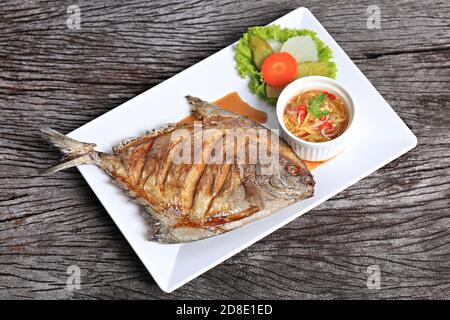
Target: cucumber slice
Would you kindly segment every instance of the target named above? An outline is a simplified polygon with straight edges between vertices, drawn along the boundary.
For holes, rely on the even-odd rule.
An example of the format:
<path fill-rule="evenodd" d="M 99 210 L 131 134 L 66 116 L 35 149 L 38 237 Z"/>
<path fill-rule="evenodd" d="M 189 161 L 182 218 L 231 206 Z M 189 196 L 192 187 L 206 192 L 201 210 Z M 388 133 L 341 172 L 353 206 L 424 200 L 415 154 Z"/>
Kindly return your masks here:
<path fill-rule="evenodd" d="M 329 63 L 321 62 L 305 62 L 303 63 L 299 63 L 298 66 L 298 71 L 297 78 L 305 77 L 308 76 L 318 76 L 333 77 L 333 71 L 328 64 Z"/>
<path fill-rule="evenodd" d="M 281 87 L 277 87 L 271 86 L 267 84 L 266 85 L 266 96 L 271 99 L 274 98 L 278 98 L 280 95 L 282 91 L 285 87 L 286 86 Z"/>

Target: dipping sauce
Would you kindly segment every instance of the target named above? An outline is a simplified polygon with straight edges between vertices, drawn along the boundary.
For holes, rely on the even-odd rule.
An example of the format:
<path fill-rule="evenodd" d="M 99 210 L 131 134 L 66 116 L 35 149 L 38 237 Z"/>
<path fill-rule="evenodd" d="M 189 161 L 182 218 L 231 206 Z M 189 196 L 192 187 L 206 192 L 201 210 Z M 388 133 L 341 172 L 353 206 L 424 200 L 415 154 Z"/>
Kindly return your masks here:
<path fill-rule="evenodd" d="M 308 90 L 297 95 L 289 102 L 284 111 L 283 118 L 286 128 L 297 137 L 308 142 L 324 142 L 332 140 L 338 137 L 347 129 L 349 122 L 349 115 L 348 108 L 342 98 L 334 94 L 320 90 Z"/>

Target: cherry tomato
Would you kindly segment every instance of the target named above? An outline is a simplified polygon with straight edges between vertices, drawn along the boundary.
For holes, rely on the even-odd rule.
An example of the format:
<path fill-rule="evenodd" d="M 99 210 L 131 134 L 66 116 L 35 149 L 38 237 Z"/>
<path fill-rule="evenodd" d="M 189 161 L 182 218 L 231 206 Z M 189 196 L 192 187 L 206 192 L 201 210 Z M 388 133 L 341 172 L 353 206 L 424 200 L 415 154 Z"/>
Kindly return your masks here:
<path fill-rule="evenodd" d="M 333 94 L 328 92 L 325 92 L 325 93 L 330 100 L 335 100 L 336 98 L 337 97 Z"/>
<path fill-rule="evenodd" d="M 328 122 L 324 122 L 323 124 L 319 126 L 319 128 L 320 130 L 325 129 L 329 130 L 333 128 L 333 125 L 332 124 Z"/>
<path fill-rule="evenodd" d="M 286 52 L 282 52 L 278 53 L 274 53 L 265 59 L 262 65 L 262 76 L 265 82 L 270 85 L 275 87 L 279 87 L 284 86 L 288 84 L 294 80 L 297 74 L 298 68 L 297 63 L 294 57 L 290 54 Z"/>

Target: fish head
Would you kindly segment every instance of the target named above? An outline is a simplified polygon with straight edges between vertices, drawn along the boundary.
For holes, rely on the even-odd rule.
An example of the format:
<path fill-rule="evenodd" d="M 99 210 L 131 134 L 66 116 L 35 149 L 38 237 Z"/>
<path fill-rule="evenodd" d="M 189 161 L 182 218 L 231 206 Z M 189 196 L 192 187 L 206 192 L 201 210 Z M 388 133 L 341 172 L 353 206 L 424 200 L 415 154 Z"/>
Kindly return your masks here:
<path fill-rule="evenodd" d="M 259 177 L 256 179 L 260 189 L 276 198 L 298 200 L 307 198 L 313 195 L 314 191 L 315 182 L 311 173 L 301 159 L 293 152 L 291 148 L 286 145 L 282 141 L 279 148 L 279 154 L 276 162 L 274 162 L 266 166 L 260 166 L 258 171 Z"/>
<path fill-rule="evenodd" d="M 303 193 L 305 187 L 309 188 L 309 186 L 313 188 L 315 183 L 311 173 L 306 167 L 303 161 L 301 160 L 295 155 L 295 157 L 280 157 L 280 164 L 278 168 L 278 175 L 283 182 L 288 188 L 292 190 L 296 190 L 300 193 Z"/>

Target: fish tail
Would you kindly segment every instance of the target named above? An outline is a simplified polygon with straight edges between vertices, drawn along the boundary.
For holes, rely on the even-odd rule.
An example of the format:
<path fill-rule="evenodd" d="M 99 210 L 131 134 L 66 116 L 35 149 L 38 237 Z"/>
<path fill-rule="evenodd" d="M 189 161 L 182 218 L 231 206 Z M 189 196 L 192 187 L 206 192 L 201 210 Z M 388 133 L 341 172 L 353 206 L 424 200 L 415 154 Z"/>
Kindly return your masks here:
<path fill-rule="evenodd" d="M 84 164 L 96 163 L 98 158 L 98 152 L 94 150 L 97 145 L 90 143 L 84 143 L 68 137 L 50 128 L 42 128 L 41 131 L 42 137 L 61 151 L 64 155 L 63 159 L 59 163 L 43 172 L 45 174 L 49 174 L 72 167 Z"/>

